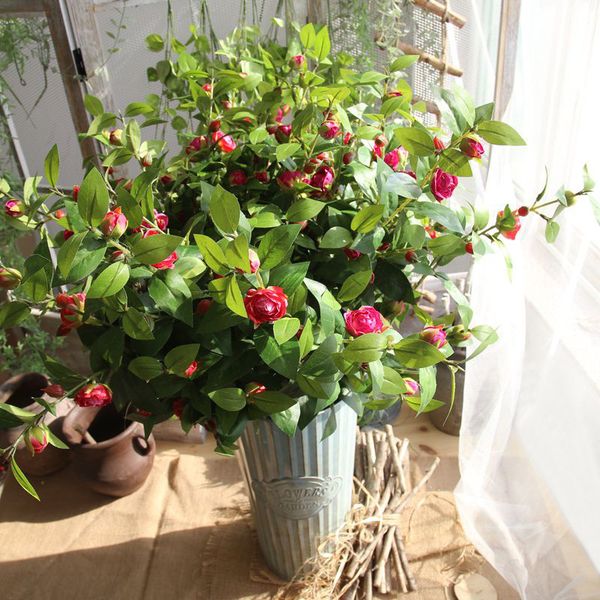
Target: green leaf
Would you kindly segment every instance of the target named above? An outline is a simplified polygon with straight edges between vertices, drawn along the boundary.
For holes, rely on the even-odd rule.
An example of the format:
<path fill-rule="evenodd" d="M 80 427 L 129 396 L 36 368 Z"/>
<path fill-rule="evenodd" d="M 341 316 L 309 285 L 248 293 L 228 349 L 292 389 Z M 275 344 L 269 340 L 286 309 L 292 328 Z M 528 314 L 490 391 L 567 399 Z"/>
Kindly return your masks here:
<path fill-rule="evenodd" d="M 419 381 L 421 392 L 418 414 L 424 413 L 432 400 L 435 393 L 437 384 L 436 377 L 436 367 L 434 366 L 424 367 L 419 369 Z"/>
<path fill-rule="evenodd" d="M 62 385 L 65 389 L 73 388 L 84 383 L 85 381 L 83 377 L 57 361 L 48 355 L 44 355 L 43 360 L 45 369 L 49 374 L 53 382 Z"/>
<path fill-rule="evenodd" d="M 346 279 L 337 295 L 337 299 L 342 302 L 352 300 L 361 295 L 368 285 L 373 274 L 371 270 L 360 271 L 351 275 Z"/>
<path fill-rule="evenodd" d="M 270 271 L 269 284 L 281 287 L 289 298 L 299 288 L 307 274 L 310 262 L 302 262 L 300 263 L 293 263 L 282 265 Z"/>
<path fill-rule="evenodd" d="M 302 146 L 298 143 L 292 142 L 294 143 L 284 143 L 277 146 L 276 151 L 276 157 L 278 162 L 282 162 L 294 155 Z"/>
<path fill-rule="evenodd" d="M 447 234 L 428 240 L 428 246 L 434 255 L 440 257 L 440 256 L 451 255 L 455 253 L 462 253 L 464 250 L 464 241 L 458 236 L 454 234 Z"/>
<path fill-rule="evenodd" d="M 68 275 L 64 278 L 64 283 L 74 283 L 83 279 L 95 271 L 104 259 L 106 251 L 106 245 L 102 242 L 88 236 L 82 242 L 77 252 L 76 259 L 72 263 Z"/>
<path fill-rule="evenodd" d="M 364 207 L 356 214 L 352 220 L 351 225 L 352 230 L 356 231 L 359 233 L 368 233 L 375 229 L 382 217 L 385 209 L 383 205 L 380 204 L 376 205 L 369 205 Z"/>
<path fill-rule="evenodd" d="M 384 365 L 383 370 L 383 380 L 380 386 L 380 390 L 383 394 L 392 395 L 398 395 L 404 393 L 406 390 L 406 386 L 402 377 L 397 371 L 390 367 Z"/>
<path fill-rule="evenodd" d="M 295 201 L 288 210 L 285 217 L 291 222 L 297 222 L 311 219 L 319 214 L 326 204 L 320 201 L 308 198 Z"/>
<path fill-rule="evenodd" d="M 228 270 L 228 264 L 224 252 L 216 242 L 207 236 L 203 235 L 195 234 L 194 238 L 204 260 L 211 270 L 222 274 Z"/>
<path fill-rule="evenodd" d="M 280 392 L 267 390 L 265 391 L 251 396 L 251 403 L 254 403 L 258 409 L 267 414 L 271 415 L 288 409 L 296 404 L 296 400 L 285 394 Z"/>
<path fill-rule="evenodd" d="M 132 117 L 137 116 L 142 114 L 146 114 L 153 113 L 155 109 L 152 105 L 147 103 L 141 102 L 132 102 L 127 105 L 125 111 L 125 117 Z"/>
<path fill-rule="evenodd" d="M 406 338 L 395 344 L 395 355 L 398 361 L 404 366 L 408 368 L 422 368 L 434 365 L 445 360 L 445 356 L 434 346 L 418 338 Z"/>
<path fill-rule="evenodd" d="M 394 139 L 400 144 L 411 154 L 418 156 L 428 156 L 435 153 L 435 148 L 431 137 L 427 132 L 422 129 L 414 127 L 406 127 L 402 128 L 397 128 L 394 132 Z"/>
<path fill-rule="evenodd" d="M 274 337 L 278 344 L 283 344 L 294 337 L 300 328 L 300 320 L 296 318 L 282 318 L 275 322 L 273 326 Z"/>
<path fill-rule="evenodd" d="M 115 294 L 123 288 L 129 280 L 130 274 L 128 265 L 122 262 L 117 262 L 112 264 L 102 271 L 93 281 L 87 293 L 87 298 L 103 298 L 111 296 Z"/>
<path fill-rule="evenodd" d="M 478 326 L 471 329 L 472 335 L 482 343 L 472 352 L 468 354 L 467 360 L 471 360 L 480 354 L 488 347 L 497 341 L 498 341 L 499 337 L 496 329 L 486 325 Z"/>
<path fill-rule="evenodd" d="M 132 251 L 136 259 L 143 264 L 152 265 L 158 263 L 168 257 L 179 246 L 182 241 L 182 237 L 166 234 L 158 234 L 138 240 L 133 246 Z"/>
<path fill-rule="evenodd" d="M 386 261 L 379 260 L 374 271 L 375 275 L 375 285 L 383 294 L 386 298 L 398 301 L 403 300 L 410 303 L 414 303 L 414 296 L 412 286 L 403 271 L 402 268 Z"/>
<path fill-rule="evenodd" d="M 236 388 L 222 388 L 224 389 L 217 390 L 208 394 L 209 396 L 215 404 L 224 410 L 234 412 L 241 410 L 246 406 L 246 396 L 243 390 Z"/>
<path fill-rule="evenodd" d="M 558 222 L 554 221 L 548 221 L 545 228 L 545 238 L 548 243 L 554 243 L 558 236 L 560 230 L 560 226 Z"/>
<path fill-rule="evenodd" d="M 98 226 L 107 212 L 109 207 L 109 194 L 103 177 L 97 169 L 93 167 L 84 178 L 79 191 L 77 204 L 79 212 L 82 218 L 89 226 Z"/>
<path fill-rule="evenodd" d="M 129 371 L 144 381 L 149 381 L 163 374 L 163 367 L 159 360 L 155 358 L 147 356 L 141 356 L 133 359 L 128 366 Z"/>
<path fill-rule="evenodd" d="M 275 371 L 280 374 L 289 379 L 295 379 L 299 363 L 300 353 L 298 341 L 291 340 L 282 345 L 278 344 L 272 336 L 271 337 L 264 328 L 260 328 L 255 331 L 254 340 L 256 348 L 264 363 L 271 367 Z"/>
<path fill-rule="evenodd" d="M 305 48 L 310 49 L 314 44 L 315 39 L 316 35 L 314 26 L 312 23 L 308 23 L 302 27 L 300 31 L 300 39 L 301 43 Z"/>
<path fill-rule="evenodd" d="M 187 284 L 181 275 L 174 271 L 170 270 L 163 276 L 155 276 L 151 278 L 148 287 L 149 294 L 159 308 L 168 314 L 190 326 L 193 326 L 193 309 L 192 294 Z"/>
<path fill-rule="evenodd" d="M 194 360 L 195 360 L 200 348 L 200 344 L 186 344 L 174 348 L 167 353 L 164 359 L 164 363 L 167 369 L 178 375 L 183 376 L 185 371 Z"/>
<path fill-rule="evenodd" d="M 234 195 L 219 185 L 217 185 L 211 197 L 209 213 L 214 223 L 219 229 L 225 233 L 232 233 L 236 232 L 240 218 L 240 207 L 238 201 Z"/>
<path fill-rule="evenodd" d="M 129 121 L 126 127 L 126 136 L 127 146 L 131 151 L 132 153 L 136 154 L 140 151 L 141 138 L 141 134 L 140 127 L 137 121 L 134 119 Z"/>
<path fill-rule="evenodd" d="M 45 172 L 45 176 L 51 187 L 56 187 L 58 182 L 60 161 L 58 149 L 56 144 L 54 144 L 45 159 L 44 168 Z"/>
<path fill-rule="evenodd" d="M 232 275 L 227 278 L 227 286 L 225 290 L 225 304 L 231 311 L 240 316 L 245 317 L 248 315 L 244 304 L 242 295 L 235 275 Z"/>
<path fill-rule="evenodd" d="M 441 170 L 454 175 L 464 177 L 468 177 L 472 176 L 472 170 L 469 161 L 469 157 L 458 150 L 453 148 L 445 149 L 440 155 L 439 158 L 438 166 Z"/>
<path fill-rule="evenodd" d="M 101 115 L 105 112 L 101 101 L 96 97 L 89 94 L 84 97 L 84 105 L 87 111 L 91 114 L 96 117 Z"/>
<path fill-rule="evenodd" d="M 466 90 L 460 86 L 456 86 L 452 91 L 448 90 L 441 90 L 441 95 L 443 99 L 449 107 L 460 129 L 464 129 L 467 127 L 472 127 L 474 123 L 476 114 L 474 104 L 472 99 Z"/>
<path fill-rule="evenodd" d="M 464 233 L 464 227 L 454 211 L 441 203 L 429 201 L 422 201 L 414 204 L 413 206 L 415 213 L 418 218 L 428 217 L 438 223 L 439 223 L 451 231 L 460 233 Z"/>
<path fill-rule="evenodd" d="M 240 235 L 228 244 L 225 250 L 225 257 L 228 262 L 229 266 L 239 269 L 245 273 L 250 273 L 251 269 L 250 267 L 249 252 L 247 239 L 244 235 Z"/>
<path fill-rule="evenodd" d="M 273 422 L 282 432 L 291 437 L 296 433 L 301 411 L 299 403 L 296 403 L 287 409 L 276 413 L 271 414 L 271 419 Z"/>
<path fill-rule="evenodd" d="M 403 55 L 394 60 L 390 66 L 389 69 L 391 72 L 400 71 L 405 69 L 413 64 L 419 60 L 419 55 Z"/>
<path fill-rule="evenodd" d="M 66 444 L 59 438 L 48 428 L 45 432 L 48 442 L 53 446 L 59 449 L 68 450 L 71 448 Z"/>
<path fill-rule="evenodd" d="M 352 340 L 345 349 L 342 354 L 343 358 L 351 362 L 359 363 L 377 361 L 382 357 L 384 351 L 387 346 L 387 340 L 386 336 L 378 333 L 369 333 L 360 336 Z"/>
<path fill-rule="evenodd" d="M 30 313 L 28 305 L 23 302 L 13 301 L 0 305 L 0 328 L 4 328 L 6 329 L 18 325 L 27 319 Z"/>
<path fill-rule="evenodd" d="M 312 349 L 314 342 L 314 338 L 312 330 L 312 321 L 309 319 L 307 319 L 299 339 L 300 355 L 301 359 L 305 358 L 305 357 Z"/>
<path fill-rule="evenodd" d="M 155 52 L 161 52 L 164 48 L 164 41 L 162 37 L 158 34 L 150 34 L 145 39 L 146 45 L 149 50 Z"/>
<path fill-rule="evenodd" d="M 526 145 L 526 143 L 520 135 L 511 126 L 499 121 L 482 121 L 477 127 L 478 134 L 485 140 L 491 144 L 500 145 L 509 145 L 513 146 Z"/>
<path fill-rule="evenodd" d="M 301 229 L 301 225 L 293 224 L 278 227 L 267 232 L 263 237 L 258 248 L 258 252 L 261 262 L 261 267 L 266 270 L 273 268 L 283 261 L 292 247 Z"/>
<path fill-rule="evenodd" d="M 331 48 L 331 44 L 327 26 L 323 26 L 316 35 L 314 42 L 314 49 L 317 60 L 321 61 L 327 57 L 329 53 Z"/>
<path fill-rule="evenodd" d="M 123 329 L 126 334 L 133 339 L 140 340 L 150 340 L 154 339 L 151 327 L 144 313 L 141 312 L 134 308 L 129 308 L 123 316 L 122 321 Z"/>
<path fill-rule="evenodd" d="M 322 248 L 343 248 L 349 246 L 353 241 L 352 233 L 348 230 L 339 226 L 335 226 L 328 230 L 321 239 L 320 246 Z"/>
<path fill-rule="evenodd" d="M 36 414 L 30 411 L 27 411 L 16 406 L 14 406 L 4 402 L 0 403 L 0 411 L 3 411 L 17 418 L 24 423 L 32 422 L 37 416 Z"/>
<path fill-rule="evenodd" d="M 21 470 L 18 465 L 13 454 L 11 458 L 11 468 L 13 475 L 15 479 L 23 489 L 37 500 L 40 500 L 39 496 L 27 478 Z"/>
<path fill-rule="evenodd" d="M 417 396 L 407 396 L 403 399 L 409 407 L 414 411 L 418 413 L 426 413 L 431 412 L 443 406 L 444 406 L 444 402 L 434 399 L 430 400 L 425 408 L 422 407 L 421 402 L 421 398 Z"/>
<path fill-rule="evenodd" d="M 57 255 L 57 266 L 63 278 L 67 278 L 78 251 L 83 241 L 87 234 L 87 232 L 82 232 L 72 236 L 66 240 L 60 248 Z"/>
<path fill-rule="evenodd" d="M 392 192 L 403 198 L 417 198 L 421 196 L 422 190 L 413 177 L 412 177 L 406 173 L 392 173 L 385 182 L 383 187 L 383 191 L 388 192 Z"/>
<path fill-rule="evenodd" d="M 35 302 L 40 302 L 45 299 L 49 291 L 49 283 L 47 274 L 45 268 L 43 267 L 26 277 L 20 285 L 19 290 L 29 297 Z"/>

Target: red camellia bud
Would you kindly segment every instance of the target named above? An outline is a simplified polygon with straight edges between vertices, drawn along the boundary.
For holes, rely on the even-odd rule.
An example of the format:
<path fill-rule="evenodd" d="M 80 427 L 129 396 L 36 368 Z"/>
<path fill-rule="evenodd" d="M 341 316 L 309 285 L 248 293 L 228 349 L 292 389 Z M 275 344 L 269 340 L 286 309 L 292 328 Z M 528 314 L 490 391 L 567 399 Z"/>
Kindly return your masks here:
<path fill-rule="evenodd" d="M 212 299 L 205 298 L 205 299 L 200 300 L 196 306 L 195 310 L 195 314 L 203 316 L 208 312 L 213 303 Z"/>
<path fill-rule="evenodd" d="M 437 232 L 433 227 L 429 226 L 425 226 L 424 228 L 427 234 L 429 235 L 430 239 L 436 239 L 437 237 Z"/>
<path fill-rule="evenodd" d="M 286 313 L 288 304 L 288 299 L 282 288 L 275 286 L 270 286 L 266 288 L 256 289 L 250 289 L 244 298 L 244 304 L 249 318 L 255 325 L 259 325 L 263 323 L 272 323 L 284 317 Z"/>
<path fill-rule="evenodd" d="M 74 235 L 74 232 L 71 230 L 64 230 L 63 233 L 63 240 L 65 241 L 67 240 Z"/>
<path fill-rule="evenodd" d="M 224 99 L 226 100 L 222 100 L 221 103 L 222 107 L 226 110 L 230 110 L 233 106 L 232 102 L 230 100 Z"/>
<path fill-rule="evenodd" d="M 344 253 L 348 258 L 351 261 L 359 259 L 362 254 L 360 251 L 354 249 L 348 248 L 344 248 L 343 251 Z"/>
<path fill-rule="evenodd" d="M 260 267 L 261 262 L 258 255 L 253 249 L 249 249 L 249 260 L 251 273 L 256 273 Z"/>
<path fill-rule="evenodd" d="M 460 147 L 461 151 L 467 156 L 471 158 L 480 159 L 483 155 L 485 151 L 483 146 L 478 138 L 472 137 L 467 137 L 462 140 Z"/>
<path fill-rule="evenodd" d="M 402 97 L 403 95 L 402 91 L 396 90 L 395 91 L 391 91 L 387 93 L 387 95 L 389 98 L 398 97 Z"/>
<path fill-rule="evenodd" d="M 275 136 L 276 140 L 280 143 L 284 143 L 288 142 L 292 131 L 292 125 L 279 125 L 275 132 Z"/>
<path fill-rule="evenodd" d="M 528 215 L 529 213 L 529 208 L 525 206 L 521 206 L 518 210 L 518 215 L 524 217 Z"/>
<path fill-rule="evenodd" d="M 80 189 L 80 186 L 76 185 L 72 187 L 72 197 L 75 202 L 77 202 L 78 198 L 78 194 Z"/>
<path fill-rule="evenodd" d="M 302 221 L 296 222 L 293 224 L 297 224 L 301 226 L 301 231 L 303 231 L 308 225 L 308 220 L 304 220 Z"/>
<path fill-rule="evenodd" d="M 458 184 L 458 178 L 454 175 L 449 174 L 442 170 L 437 168 L 433 176 L 430 184 L 430 188 L 433 195 L 438 202 L 451 197 Z"/>
<path fill-rule="evenodd" d="M 346 165 L 350 164 L 353 161 L 354 157 L 354 152 L 350 151 L 345 153 L 344 154 L 342 158 L 343 163 Z"/>
<path fill-rule="evenodd" d="M 59 335 L 66 335 L 72 329 L 79 327 L 83 321 L 83 314 L 85 309 L 86 293 L 77 293 L 70 295 L 63 292 L 58 294 L 55 299 L 57 307 L 61 309 L 60 311 L 61 325 L 59 328 Z"/>
<path fill-rule="evenodd" d="M 380 134 L 375 137 L 374 141 L 375 145 L 381 148 L 387 146 L 388 142 L 387 138 L 382 134 Z"/>
<path fill-rule="evenodd" d="M 445 149 L 445 145 L 444 143 L 438 136 L 434 137 L 433 142 L 435 148 L 439 153 L 439 151 L 443 151 Z"/>
<path fill-rule="evenodd" d="M 397 171 L 400 160 L 398 149 L 395 149 L 384 155 L 384 161 L 392 170 Z"/>
<path fill-rule="evenodd" d="M 46 387 L 41 389 L 44 393 L 53 398 L 60 398 L 64 397 L 65 393 L 63 386 L 56 384 L 51 384 Z"/>
<path fill-rule="evenodd" d="M 203 135 L 195 138 L 191 140 L 191 141 L 186 148 L 186 152 L 188 155 L 199 151 L 208 145 L 207 137 Z"/>
<path fill-rule="evenodd" d="M 5 204 L 5 212 L 7 216 L 13 218 L 17 218 L 23 215 L 23 211 L 24 207 L 22 203 L 15 199 L 9 199 Z"/>
<path fill-rule="evenodd" d="M 235 170 L 230 173 L 229 177 L 229 181 L 230 185 L 235 186 L 240 186 L 244 185 L 248 182 L 248 178 L 244 171 L 240 170 Z"/>
<path fill-rule="evenodd" d="M 206 93 L 211 94 L 213 89 L 213 87 L 211 83 L 206 83 L 202 85 L 202 88 Z"/>
<path fill-rule="evenodd" d="M 405 260 L 410 263 L 412 263 L 417 261 L 417 257 L 416 253 L 412 250 L 408 250 L 405 254 Z"/>
<path fill-rule="evenodd" d="M 517 234 L 521 228 L 521 224 L 520 219 L 517 213 L 513 213 L 514 219 L 514 225 L 510 228 L 506 225 L 500 225 L 499 227 L 501 235 L 506 238 L 511 240 L 515 239 Z M 498 211 L 498 220 L 500 220 L 505 216 L 503 211 Z"/>
<path fill-rule="evenodd" d="M 161 183 L 166 186 L 169 186 L 175 180 L 168 174 L 166 174 L 160 177 L 160 179 Z"/>
<path fill-rule="evenodd" d="M 88 384 L 79 390 L 75 395 L 74 400 L 77 405 L 81 407 L 102 407 L 112 403 L 112 392 L 110 388 L 103 384 Z"/>
<path fill-rule="evenodd" d="M 377 249 L 377 251 L 380 252 L 384 253 L 385 252 L 390 248 L 391 244 L 388 242 L 383 242 Z"/>
<path fill-rule="evenodd" d="M 151 155 L 150 154 L 146 154 L 140 158 L 140 165 L 143 167 L 150 167 L 152 164 L 153 160 Z"/>
<path fill-rule="evenodd" d="M 301 180 L 303 176 L 302 172 L 298 171 L 285 171 L 277 177 L 277 182 L 279 186 L 285 189 L 289 189 L 293 188 L 296 182 Z"/>
<path fill-rule="evenodd" d="M 289 63 L 291 68 L 298 70 L 302 69 L 304 66 L 306 61 L 304 55 L 299 54 L 301 55 L 296 55 L 291 58 Z"/>
<path fill-rule="evenodd" d="M 113 129 L 110 131 L 109 140 L 110 144 L 115 145 L 121 145 L 122 143 L 122 129 Z"/>
<path fill-rule="evenodd" d="M 18 270 L 6 267 L 0 267 L 0 288 L 5 289 L 15 289 L 20 283 L 22 279 L 22 275 Z"/>
<path fill-rule="evenodd" d="M 372 154 L 373 160 L 375 160 L 378 158 L 382 158 L 383 156 L 383 150 L 381 146 L 379 146 L 375 145 L 373 149 Z"/>
<path fill-rule="evenodd" d="M 186 401 L 182 398 L 178 398 L 178 399 L 173 400 L 172 407 L 173 412 L 177 417 L 181 419 L 184 409 L 186 405 Z"/>
<path fill-rule="evenodd" d="M 434 346 L 439 349 L 444 346 L 447 342 L 446 338 L 446 334 L 444 330 L 443 325 L 439 325 L 435 326 L 430 326 L 426 327 L 420 332 L 419 337 L 424 341 Z"/>
<path fill-rule="evenodd" d="M 344 318 L 346 329 L 351 336 L 358 337 L 364 334 L 373 333 L 380 333 L 388 328 L 381 314 L 373 306 L 364 306 L 356 310 L 348 311 L 344 314 Z"/>
<path fill-rule="evenodd" d="M 116 207 L 114 210 L 108 211 L 98 227 L 105 236 L 114 239 L 116 239 L 123 235 L 127 229 L 128 225 L 127 219 L 122 212 L 120 207 Z"/>
<path fill-rule="evenodd" d="M 56 211 L 55 210 L 54 217 L 55 219 L 59 220 L 65 217 L 66 215 L 65 211 L 61 209 L 60 209 Z"/>
<path fill-rule="evenodd" d="M 32 452 L 32 454 L 39 454 L 44 451 L 48 444 L 47 434 L 45 429 L 39 426 L 35 426 L 27 431 L 25 442 L 27 446 Z"/>
<path fill-rule="evenodd" d="M 465 245 L 465 252 L 472 255 L 474 252 L 473 248 L 473 244 L 471 242 L 467 242 Z"/>
<path fill-rule="evenodd" d="M 331 187 L 335 179 L 335 174 L 333 169 L 328 166 L 321 166 L 310 180 L 309 184 L 313 187 L 318 189 L 319 191 L 313 193 L 314 196 L 323 196 L 327 194 Z"/>
<path fill-rule="evenodd" d="M 406 386 L 406 392 L 404 392 L 404 396 L 418 396 L 420 393 L 420 387 L 418 383 L 414 379 L 410 378 L 404 378 L 404 382 Z"/>
<path fill-rule="evenodd" d="M 198 361 L 194 360 L 188 366 L 185 370 L 184 373 L 185 377 L 190 378 L 192 377 L 197 370 L 199 365 Z"/>
<path fill-rule="evenodd" d="M 254 175 L 255 179 L 261 183 L 265 184 L 269 182 L 269 175 L 267 171 L 258 171 L 254 173 Z"/>
<path fill-rule="evenodd" d="M 162 270 L 173 269 L 175 262 L 179 259 L 177 254 L 174 250 L 168 257 L 157 263 L 150 265 L 157 269 Z M 154 235 L 164 235 L 160 232 L 155 229 L 150 229 L 143 232 L 143 239 Z"/>
<path fill-rule="evenodd" d="M 208 128 L 210 132 L 215 132 L 220 130 L 221 126 L 221 121 L 219 120 L 214 120 L 209 123 L 209 124 Z"/>
<path fill-rule="evenodd" d="M 323 138 L 327 140 L 331 140 L 337 136 L 340 131 L 340 127 L 339 124 L 332 120 L 328 120 L 323 122 L 319 128 L 319 133 Z"/>
<path fill-rule="evenodd" d="M 212 142 L 216 144 L 220 150 L 224 153 L 231 153 L 236 149 L 237 145 L 231 136 L 219 131 L 217 132 L 213 132 L 211 138 L 212 138 Z"/>
<path fill-rule="evenodd" d="M 343 143 L 346 145 L 350 145 L 353 140 L 353 136 L 351 132 L 346 132 L 348 133 L 345 133 L 343 139 Z"/>
<path fill-rule="evenodd" d="M 245 390 L 246 394 L 251 396 L 260 394 L 266 391 L 268 389 L 263 384 L 256 382 L 251 382 L 245 386 Z"/>

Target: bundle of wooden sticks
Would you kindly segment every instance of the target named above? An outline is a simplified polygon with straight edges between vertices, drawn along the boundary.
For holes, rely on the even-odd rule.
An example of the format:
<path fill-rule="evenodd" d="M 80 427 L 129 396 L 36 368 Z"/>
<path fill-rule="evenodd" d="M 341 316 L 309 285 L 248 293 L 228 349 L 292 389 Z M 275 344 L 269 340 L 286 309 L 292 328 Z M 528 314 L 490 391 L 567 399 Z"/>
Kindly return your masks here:
<path fill-rule="evenodd" d="M 399 513 L 428 481 L 439 464 L 439 458 L 435 459 L 425 474 L 416 485 L 411 486 L 409 446 L 408 439 L 399 440 L 394 434 L 392 427 L 387 425 L 384 432 L 374 430 L 358 431 L 355 464 L 355 473 L 358 502 L 366 508 L 362 521 L 362 527 L 358 527 L 352 553 L 339 568 L 342 584 L 336 597 L 346 600 L 358 598 L 372 599 L 374 590 L 384 594 L 396 591 L 406 592 L 416 590 L 416 584 L 408 563 L 401 533 Z"/>

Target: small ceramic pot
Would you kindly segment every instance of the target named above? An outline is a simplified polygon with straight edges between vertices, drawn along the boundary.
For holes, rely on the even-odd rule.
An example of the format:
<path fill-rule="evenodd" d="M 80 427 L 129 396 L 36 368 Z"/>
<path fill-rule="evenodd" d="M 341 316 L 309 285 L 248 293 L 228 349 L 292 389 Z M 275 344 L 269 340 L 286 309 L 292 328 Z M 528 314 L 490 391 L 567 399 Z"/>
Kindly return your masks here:
<path fill-rule="evenodd" d="M 146 441 L 141 423 L 127 421 L 111 404 L 103 408 L 87 408 L 75 407 L 65 418 L 62 425 L 62 436 L 71 449 L 74 470 L 90 489 L 105 495 L 119 497 L 129 495 L 141 487 L 150 473 L 154 459 L 156 445 L 152 434 Z"/>
<path fill-rule="evenodd" d="M 42 411 L 42 407 L 32 399 L 42 397 L 48 400 L 52 399 L 44 395 L 42 389 L 48 385 L 46 377 L 38 373 L 25 373 L 9 378 L 0 388 L 0 402 L 9 404 L 36 414 Z M 53 473 L 65 467 L 69 460 L 68 452 L 48 445 L 42 453 L 34 456 L 22 441 L 18 446 L 15 459 L 20 468 L 28 475 L 43 476 Z M 6 448 L 15 442 L 24 430 L 24 426 L 17 426 L 6 429 L 0 430 L 0 448 Z M 52 433 L 57 434 L 60 430 L 61 419 L 55 419 L 49 414 L 44 418 Z"/>
<path fill-rule="evenodd" d="M 463 371 L 458 371 L 455 375 L 455 395 L 453 404 L 452 405 L 451 391 L 452 385 L 449 371 L 445 368 L 437 368 L 437 388 L 435 396 L 438 400 L 443 401 L 445 404 L 439 408 L 429 413 L 431 423 L 439 430 L 450 435 L 459 436 L 461 427 L 463 407 L 464 383 L 465 375 Z M 458 348 L 451 358 L 454 360 L 464 361 L 466 354 L 464 348 Z"/>

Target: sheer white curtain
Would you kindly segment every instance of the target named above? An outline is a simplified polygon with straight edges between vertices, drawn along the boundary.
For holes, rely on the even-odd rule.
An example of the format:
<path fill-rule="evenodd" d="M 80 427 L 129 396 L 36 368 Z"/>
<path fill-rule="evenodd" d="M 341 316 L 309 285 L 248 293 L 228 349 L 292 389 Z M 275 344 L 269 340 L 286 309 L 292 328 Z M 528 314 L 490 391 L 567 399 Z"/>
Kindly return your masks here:
<path fill-rule="evenodd" d="M 588 201 L 584 199 L 560 216 L 561 232 L 557 244 L 550 246 L 544 241 L 543 224 L 534 216 L 527 217 L 518 242 L 510 243 L 514 268 L 511 280 L 505 274 L 503 256 L 486 257 L 476 262 L 473 280 L 476 321 L 499 326 L 500 342 L 468 365 L 460 449 L 461 481 L 455 492 L 467 534 L 485 556 L 526 600 L 600 599 L 600 231 Z M 523 0 L 515 88 L 505 119 L 518 129 L 528 143 L 527 149 L 493 149 L 489 177 L 480 199 L 493 210 L 508 204 L 530 203 L 543 184 L 544 165 L 549 168 L 551 193 L 562 183 L 575 192 L 582 188 L 581 168 L 585 162 L 600 181 L 600 2 L 596 0 Z"/>

